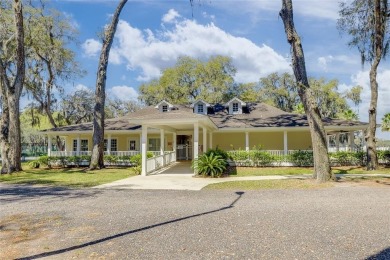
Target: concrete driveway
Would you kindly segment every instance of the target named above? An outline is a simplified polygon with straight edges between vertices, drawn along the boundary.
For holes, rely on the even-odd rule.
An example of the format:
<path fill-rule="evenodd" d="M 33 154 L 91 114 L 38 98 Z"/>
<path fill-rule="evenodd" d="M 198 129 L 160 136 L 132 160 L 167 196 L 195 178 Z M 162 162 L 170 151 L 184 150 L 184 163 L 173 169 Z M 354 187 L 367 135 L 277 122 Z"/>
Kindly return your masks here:
<path fill-rule="evenodd" d="M 335 259 L 390 259 L 390 187 L 385 185 L 374 187 L 338 187 L 308 190 L 222 191 L 208 190 L 196 191 L 140 190 L 94 189 L 70 189 L 16 185 L 0 185 L 0 259 L 189 259 Z"/>

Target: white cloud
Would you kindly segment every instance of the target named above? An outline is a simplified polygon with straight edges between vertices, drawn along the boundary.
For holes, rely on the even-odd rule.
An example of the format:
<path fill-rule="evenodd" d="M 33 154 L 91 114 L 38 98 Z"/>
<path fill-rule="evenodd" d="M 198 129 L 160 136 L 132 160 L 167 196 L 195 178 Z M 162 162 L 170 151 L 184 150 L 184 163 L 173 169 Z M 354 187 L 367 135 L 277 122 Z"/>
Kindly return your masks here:
<path fill-rule="evenodd" d="M 349 57 L 345 55 L 340 55 L 332 56 L 334 55 L 329 55 L 327 56 L 323 56 L 318 58 L 317 60 L 317 64 L 323 71 L 328 72 L 329 68 L 332 68 L 332 70 L 340 70 L 340 68 L 353 67 L 357 67 L 360 60 L 355 58 L 356 57 Z"/>
<path fill-rule="evenodd" d="M 238 71 L 235 79 L 240 82 L 245 82 L 256 81 L 261 77 L 273 72 L 290 70 L 289 63 L 282 56 L 277 53 L 270 47 L 266 45 L 259 46 L 245 38 L 234 36 L 224 31 L 213 24 L 201 25 L 194 21 L 185 19 L 183 21 L 177 22 L 170 28 L 162 27 L 161 31 L 154 33 L 148 29 L 143 31 L 133 27 L 128 23 L 124 21 L 119 22 L 116 34 L 117 39 L 115 49 L 123 60 L 127 61 L 127 68 L 131 70 L 140 69 L 142 74 L 137 79 L 141 81 L 145 81 L 159 76 L 162 69 L 174 65 L 178 57 L 186 55 L 196 58 L 207 59 L 211 56 L 216 55 L 230 56 Z"/>
<path fill-rule="evenodd" d="M 336 20 L 340 16 L 338 15 L 339 7 L 339 0 L 314 1 L 312 0 L 293 0 L 293 8 L 294 14 L 301 16 L 324 19 Z M 219 8 L 226 9 L 230 10 L 232 12 L 245 13 L 249 13 L 257 16 L 263 12 L 261 11 L 272 11 L 277 15 L 280 10 L 282 6 L 281 1 L 270 0 L 266 1 L 240 1 L 238 5 L 236 1 L 220 1 L 216 0 L 218 1 L 213 1 L 213 6 L 218 6 Z"/>
<path fill-rule="evenodd" d="M 179 13 L 176 10 L 172 9 L 171 9 L 163 16 L 162 21 L 165 23 L 173 23 L 177 20 L 175 19 L 181 17 Z"/>
<path fill-rule="evenodd" d="M 349 85 L 340 85 L 340 90 L 345 90 L 349 89 L 354 86 L 359 85 L 363 87 L 362 93 L 361 94 L 362 102 L 359 107 L 359 118 L 361 121 L 368 122 L 368 110 L 370 105 L 371 93 L 369 79 L 369 69 L 364 71 L 360 71 L 352 76 L 351 80 L 353 84 Z M 390 70 L 383 70 L 378 73 L 377 79 L 379 86 L 379 90 L 377 110 L 377 123 L 380 124 L 383 116 L 390 111 L 390 103 L 387 101 L 390 96 L 390 88 L 387 87 L 390 80 Z M 383 138 L 384 134 L 378 129 L 378 135 Z M 387 138 L 389 138 L 388 133 L 387 134 Z"/>
<path fill-rule="evenodd" d="M 87 92 L 92 92 L 92 90 L 86 86 L 82 84 L 77 84 L 75 87 L 73 92 L 75 92 L 80 90 L 89 91 Z"/>
<path fill-rule="evenodd" d="M 84 55 L 88 57 L 93 57 L 97 56 L 100 51 L 101 51 L 102 45 L 100 42 L 94 39 L 88 39 L 82 44 L 82 48 L 84 52 Z"/>
<path fill-rule="evenodd" d="M 112 87 L 109 91 L 109 93 L 119 99 L 129 101 L 129 100 L 133 100 L 136 101 L 139 95 L 137 91 L 132 87 L 126 86 L 127 85 L 123 85 L 121 86 L 116 86 Z"/>

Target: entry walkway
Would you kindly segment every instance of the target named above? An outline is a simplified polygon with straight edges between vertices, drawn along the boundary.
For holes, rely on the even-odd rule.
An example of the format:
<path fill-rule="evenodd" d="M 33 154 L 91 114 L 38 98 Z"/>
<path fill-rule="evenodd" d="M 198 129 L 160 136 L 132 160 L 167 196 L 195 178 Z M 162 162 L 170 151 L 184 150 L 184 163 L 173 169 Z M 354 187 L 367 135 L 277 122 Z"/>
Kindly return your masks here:
<path fill-rule="evenodd" d="M 186 162 L 177 162 L 169 167 L 146 176 L 135 176 L 94 187 L 94 188 L 134 189 L 145 189 L 168 190 L 200 190 L 204 187 L 210 184 L 229 181 L 246 180 L 264 180 L 279 179 L 302 178 L 309 178 L 311 175 L 293 176 L 261 176 L 239 177 L 213 178 L 194 177 L 190 162 L 184 161 Z"/>
<path fill-rule="evenodd" d="M 200 190 L 209 184 L 233 181 L 258 180 L 271 180 L 294 179 L 306 179 L 311 178 L 312 174 L 302 175 L 266 176 L 229 177 L 221 178 L 209 178 L 195 177 L 191 168 L 190 169 L 191 162 L 177 162 L 172 165 L 153 174 L 146 176 L 135 176 L 94 187 L 98 189 L 135 189 L 158 190 Z M 345 178 L 352 177 L 389 177 L 389 174 L 336 174 L 337 177 Z"/>

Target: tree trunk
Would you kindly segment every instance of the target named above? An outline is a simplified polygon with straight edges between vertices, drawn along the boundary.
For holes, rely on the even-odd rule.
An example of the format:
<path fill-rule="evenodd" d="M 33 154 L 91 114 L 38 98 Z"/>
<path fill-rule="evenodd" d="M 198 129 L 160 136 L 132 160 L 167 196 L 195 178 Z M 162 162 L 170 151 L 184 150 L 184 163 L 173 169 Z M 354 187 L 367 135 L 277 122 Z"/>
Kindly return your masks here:
<path fill-rule="evenodd" d="M 383 54 L 384 35 L 386 32 L 386 26 L 384 25 L 382 9 L 388 10 L 383 6 L 381 6 L 381 0 L 375 0 L 374 18 L 375 24 L 375 39 L 374 43 L 375 53 L 375 57 L 371 66 L 370 73 L 370 79 L 371 97 L 369 111 L 369 125 L 367 131 L 366 139 L 367 151 L 367 170 L 376 170 L 378 167 L 378 161 L 376 147 L 376 127 L 377 106 L 378 94 L 377 71 L 380 62 Z M 387 3 L 382 3 L 384 5 Z"/>
<path fill-rule="evenodd" d="M 103 157 L 104 151 L 104 121 L 105 93 L 106 77 L 109 54 L 110 50 L 116 30 L 119 19 L 119 16 L 127 0 L 121 0 L 114 14 L 110 25 L 105 31 L 102 49 L 99 61 L 97 76 L 95 96 L 94 118 L 93 121 L 93 147 L 91 160 L 90 169 L 99 169 L 104 167 L 104 162 Z"/>
<path fill-rule="evenodd" d="M 11 173 L 15 171 L 22 171 L 21 162 L 21 142 L 19 110 L 19 102 L 22 91 L 24 81 L 25 71 L 24 40 L 23 15 L 21 0 L 14 0 L 13 6 L 15 17 L 16 60 L 15 61 L 16 73 L 14 77 L 9 77 L 13 79 L 13 84 L 7 76 L 5 64 L 2 60 L 1 63 L 1 81 L 2 89 L 3 109 L 6 108 L 5 115 L 2 116 L 1 137 L 1 144 L 2 152 L 5 152 L 5 160 L 5 164 L 0 173 Z"/>
<path fill-rule="evenodd" d="M 1 174 L 4 174 L 10 172 L 10 168 L 8 167 L 12 164 L 9 161 L 10 156 L 9 155 L 9 150 L 10 148 L 8 139 L 9 129 L 9 119 L 8 100 L 6 96 L 6 93 L 3 70 L 1 69 L 4 67 L 0 67 L 1 73 L 1 80 L 0 84 L 2 109 L 1 124 L 0 141 L 1 155 L 2 163 Z"/>
<path fill-rule="evenodd" d="M 334 178 L 331 172 L 329 158 L 327 148 L 326 134 L 318 107 L 312 91 L 309 84 L 306 71 L 304 54 L 300 38 L 295 28 L 293 18 L 293 8 L 291 0 L 282 0 L 282 7 L 280 14 L 284 24 L 287 40 L 291 46 L 292 62 L 293 69 L 298 88 L 298 93 L 304 106 L 310 130 L 313 148 L 314 160 L 314 170 L 313 177 L 317 179 L 317 182 L 325 182 Z"/>

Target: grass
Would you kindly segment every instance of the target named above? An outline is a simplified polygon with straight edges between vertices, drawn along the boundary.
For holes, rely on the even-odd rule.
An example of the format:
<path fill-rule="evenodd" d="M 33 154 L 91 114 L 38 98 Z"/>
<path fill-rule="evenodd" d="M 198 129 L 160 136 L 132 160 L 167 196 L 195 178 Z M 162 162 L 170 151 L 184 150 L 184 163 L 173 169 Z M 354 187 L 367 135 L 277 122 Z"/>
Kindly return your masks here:
<path fill-rule="evenodd" d="M 40 169 L 30 169 L 27 165 L 23 165 L 23 171 L 17 173 L 2 175 L 0 175 L 0 182 L 16 184 L 34 184 L 41 185 L 60 186 L 80 188 L 83 187 L 91 187 L 111 182 L 128 177 L 136 175 L 136 174 L 132 172 L 130 168 L 107 168 L 100 170 L 90 171 L 86 171 L 85 168 L 80 168 Z"/>
<path fill-rule="evenodd" d="M 219 183 L 211 184 L 205 187 L 204 189 L 211 190 L 249 190 L 272 189 L 316 189 L 321 188 L 332 187 L 334 184 L 330 182 L 321 184 L 317 184 L 314 180 L 310 180 L 304 179 L 305 180 L 297 179 L 292 179 L 290 180 L 270 180 L 248 181 L 231 181 Z"/>
<path fill-rule="evenodd" d="M 229 176 L 239 177 L 254 176 L 258 176 L 281 175 L 296 175 L 313 174 L 313 167 L 257 167 L 259 168 L 253 167 L 232 167 L 229 172 Z M 377 170 L 373 171 L 367 171 L 364 167 L 350 166 L 348 167 L 333 167 L 332 170 L 334 174 L 390 174 L 390 168 L 381 167 Z"/>
<path fill-rule="evenodd" d="M 378 170 L 371 171 L 367 171 L 365 167 L 351 166 L 346 166 L 342 167 L 333 167 L 332 169 L 334 174 L 390 174 L 390 168 L 381 166 Z"/>
<path fill-rule="evenodd" d="M 336 186 L 341 184 L 354 186 L 357 185 L 371 186 L 384 187 L 390 187 L 390 177 L 371 177 L 367 176 L 355 177 L 351 177 L 345 176 L 345 177 L 335 182 L 329 182 L 318 184 L 315 180 L 311 179 L 305 179 L 271 180 L 262 180 L 254 181 L 256 180 L 240 181 L 230 181 L 219 183 L 211 184 L 202 189 L 211 190 L 253 190 L 276 189 L 280 190 L 291 189 L 310 189 L 327 188 Z"/>
<path fill-rule="evenodd" d="M 233 167 L 228 175 L 236 177 L 255 176 L 259 176 L 280 175 L 295 175 L 312 174 L 314 168 L 310 167 Z"/>

